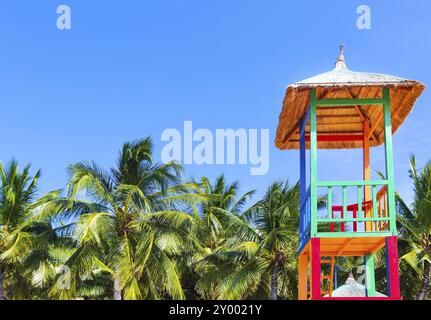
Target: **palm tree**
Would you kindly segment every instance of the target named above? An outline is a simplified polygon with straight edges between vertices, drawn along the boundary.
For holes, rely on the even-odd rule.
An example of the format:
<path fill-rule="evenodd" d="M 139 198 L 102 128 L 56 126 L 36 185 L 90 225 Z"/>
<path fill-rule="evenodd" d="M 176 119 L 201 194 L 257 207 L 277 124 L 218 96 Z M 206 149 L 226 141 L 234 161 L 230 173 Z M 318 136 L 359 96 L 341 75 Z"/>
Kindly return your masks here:
<path fill-rule="evenodd" d="M 424 300 L 429 293 L 431 273 L 431 162 L 428 162 L 421 170 L 417 170 L 415 156 L 410 157 L 410 167 L 409 174 L 413 182 L 414 194 L 414 199 L 410 208 L 397 194 L 397 210 L 399 215 L 398 219 L 401 228 L 399 230 L 400 234 L 401 248 L 405 244 L 407 248 L 405 254 L 400 258 L 404 261 L 417 272 L 422 282 L 417 297 L 418 300 Z"/>
<path fill-rule="evenodd" d="M 181 210 L 181 201 L 187 201 L 186 191 L 192 186 L 180 183 L 181 166 L 175 163 L 159 164 L 152 162 L 152 143 L 150 137 L 133 142 L 124 144 L 119 156 L 116 167 L 106 170 L 95 163 L 87 163 L 83 162 L 71 165 L 69 169 L 71 178 L 68 184 L 69 198 L 65 200 L 63 210 L 75 218 L 74 236 L 77 240 L 77 248 L 66 263 L 71 268 L 73 276 L 71 290 L 60 290 L 54 287 L 50 295 L 62 298 L 70 298 L 79 295 L 80 290 L 88 291 L 94 282 L 106 282 L 106 277 L 111 280 L 111 288 L 105 292 L 111 292 L 113 299 L 158 299 L 167 296 L 177 299 L 183 299 L 184 295 L 179 276 L 178 268 L 172 256 L 179 254 L 191 236 L 187 231 L 193 220 L 190 215 Z M 189 195 L 189 199 L 198 198 L 199 194 Z"/>
<path fill-rule="evenodd" d="M 200 202 L 196 203 L 192 210 L 196 228 L 195 232 L 196 236 L 193 248 L 192 256 L 193 256 L 192 262 L 194 277 L 188 276 L 187 280 L 194 282 L 190 285 L 196 289 L 199 296 L 205 299 L 216 299 L 218 296 L 216 279 L 220 279 L 222 267 L 212 259 L 226 250 L 237 236 L 241 228 L 250 228 L 245 220 L 240 215 L 245 204 L 251 198 L 255 191 L 253 190 L 240 194 L 238 181 L 228 184 L 224 175 L 215 178 L 214 185 L 208 178 L 203 177 L 198 181 L 193 181 L 193 186 L 198 186 L 198 190 L 191 190 L 200 194 L 202 198 Z M 229 273 L 229 268 L 224 268 Z"/>
<path fill-rule="evenodd" d="M 298 243 L 299 207 L 299 185 L 290 186 L 287 181 L 283 183 L 274 183 L 268 189 L 263 198 L 246 211 L 241 217 L 244 223 L 236 223 L 233 228 L 234 232 L 227 246 L 221 250 L 207 257 L 206 260 L 212 261 L 214 267 L 212 272 L 213 282 L 217 283 L 218 297 L 224 299 L 236 299 L 269 297 L 276 300 L 280 294 L 284 296 L 293 295 L 289 288 L 293 289 L 296 278 L 296 248 Z"/>
<path fill-rule="evenodd" d="M 277 300 L 279 295 L 279 279 L 294 279 L 296 275 L 293 261 L 297 260 L 292 258 L 295 256 L 298 243 L 299 213 L 299 183 L 291 187 L 287 181 L 283 183 L 278 182 L 271 185 L 267 190 L 263 198 L 252 207 L 247 214 L 252 224 L 256 226 L 257 232 L 261 238 L 259 244 L 258 255 L 267 263 L 262 263 L 266 268 L 262 274 L 263 277 L 270 277 L 270 296 L 272 300 Z"/>
<path fill-rule="evenodd" d="M 39 289 L 54 277 L 56 265 L 53 260 L 49 261 L 47 257 L 48 248 L 55 249 L 56 232 L 51 223 L 55 212 L 52 202 L 58 195 L 59 191 L 52 192 L 36 200 L 37 182 L 40 176 L 40 170 L 34 176 L 30 176 L 30 165 L 27 165 L 20 173 L 17 161 L 11 161 L 5 168 L 0 162 L 0 287 L 0 300 L 8 298 L 35 298 L 41 294 Z"/>
<path fill-rule="evenodd" d="M 220 272 L 224 279 L 219 288 L 220 298 L 226 299 L 261 298 L 269 298 L 276 301 L 279 297 L 294 299 L 296 295 L 297 275 L 297 249 L 299 242 L 298 230 L 299 226 L 299 182 L 292 186 L 287 181 L 273 183 L 268 188 L 262 199 L 246 211 L 241 217 L 248 223 L 235 225 L 235 232 L 232 236 L 232 244 L 213 259 L 218 259 L 222 264 L 224 272 Z M 322 196 L 318 201 L 318 208 L 324 207 L 326 200 Z"/>

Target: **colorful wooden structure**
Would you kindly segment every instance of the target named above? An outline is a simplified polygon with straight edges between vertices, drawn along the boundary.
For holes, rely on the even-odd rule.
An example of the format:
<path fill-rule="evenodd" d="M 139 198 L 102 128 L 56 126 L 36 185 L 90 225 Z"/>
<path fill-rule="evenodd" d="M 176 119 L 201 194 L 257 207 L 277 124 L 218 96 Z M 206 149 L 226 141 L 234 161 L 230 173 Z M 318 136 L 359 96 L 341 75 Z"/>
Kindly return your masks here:
<path fill-rule="evenodd" d="M 343 256 L 364 256 L 366 275 L 367 297 L 351 297 L 347 299 L 400 299 L 398 268 L 397 237 L 394 181 L 392 136 L 406 118 L 424 89 L 423 85 L 416 81 L 385 75 L 354 72 L 349 70 L 345 63 L 343 46 L 333 70 L 300 82 L 288 87 L 280 116 L 275 145 L 281 149 L 300 149 L 300 215 L 299 284 L 298 289 L 299 299 L 336 299 L 331 296 L 334 285 L 335 258 Z M 363 179 L 359 181 L 323 181 L 318 179 L 318 149 L 352 149 L 360 147 L 363 151 Z M 373 253 L 385 246 L 387 261 L 387 298 L 376 297 Z M 386 170 L 384 180 L 370 180 L 370 147 L 384 145 Z M 325 193 L 328 205 L 322 210 L 318 210 L 318 196 Z M 307 150 L 309 150 L 309 163 L 306 163 Z M 340 194 L 338 198 L 334 196 L 336 192 Z"/>

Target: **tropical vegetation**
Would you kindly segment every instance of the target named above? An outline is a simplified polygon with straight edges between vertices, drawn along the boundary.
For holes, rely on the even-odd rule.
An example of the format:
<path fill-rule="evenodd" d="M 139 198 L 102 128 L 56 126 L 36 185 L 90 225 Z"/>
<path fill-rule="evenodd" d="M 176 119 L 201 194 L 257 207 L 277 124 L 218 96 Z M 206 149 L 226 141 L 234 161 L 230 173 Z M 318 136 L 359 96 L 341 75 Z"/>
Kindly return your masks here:
<path fill-rule="evenodd" d="M 212 181 L 206 177 L 185 180 L 182 166 L 175 162 L 160 164 L 153 160 L 153 145 L 150 138 L 124 143 L 114 167 L 105 168 L 93 162 L 80 162 L 68 166 L 69 182 L 64 190 L 55 190 L 39 197 L 38 183 L 41 171 L 33 173 L 29 165 L 21 169 L 14 159 L 5 165 L 0 164 L 0 299 L 286 299 L 297 299 L 297 257 L 299 214 L 299 184 L 281 181 L 271 183 L 260 199 L 255 199 L 255 190 L 241 191 L 239 182 L 228 182 L 223 174 Z M 397 194 L 397 208 L 399 215 L 401 285 L 404 299 L 430 299 L 431 263 L 431 161 L 422 169 L 417 169 L 415 160 L 412 156 L 410 173 L 415 196 L 411 206 Z M 344 260 L 346 278 L 350 267 L 362 263 L 355 260 Z M 384 265 L 376 259 L 377 273 L 382 272 Z"/>

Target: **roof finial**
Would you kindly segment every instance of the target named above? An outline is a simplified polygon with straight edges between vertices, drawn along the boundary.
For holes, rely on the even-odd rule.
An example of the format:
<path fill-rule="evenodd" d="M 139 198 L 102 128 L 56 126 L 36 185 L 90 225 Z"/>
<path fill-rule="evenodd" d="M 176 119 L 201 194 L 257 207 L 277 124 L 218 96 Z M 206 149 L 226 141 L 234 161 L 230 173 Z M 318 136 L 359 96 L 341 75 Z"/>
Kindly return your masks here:
<path fill-rule="evenodd" d="M 342 43 L 340 46 L 340 53 L 336 61 L 335 68 L 338 69 L 343 68 L 347 68 L 345 61 L 344 50 L 344 46 Z"/>

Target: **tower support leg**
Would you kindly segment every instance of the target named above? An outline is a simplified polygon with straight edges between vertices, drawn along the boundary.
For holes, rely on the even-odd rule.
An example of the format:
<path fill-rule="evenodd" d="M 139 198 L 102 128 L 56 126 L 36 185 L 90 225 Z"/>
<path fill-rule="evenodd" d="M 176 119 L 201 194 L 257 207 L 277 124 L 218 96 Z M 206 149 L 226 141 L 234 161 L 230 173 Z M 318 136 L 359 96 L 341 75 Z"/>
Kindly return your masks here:
<path fill-rule="evenodd" d="M 320 238 L 312 238 L 311 241 L 311 296 L 312 300 L 317 300 L 321 299 L 321 268 L 320 245 Z"/>
<path fill-rule="evenodd" d="M 364 256 L 365 264 L 366 285 L 366 296 L 368 297 L 372 297 L 376 296 L 375 277 L 374 256 L 371 254 Z"/>
<path fill-rule="evenodd" d="M 307 300 L 308 294 L 308 256 L 307 254 L 303 254 L 299 256 L 298 267 L 298 273 L 299 271 L 298 280 L 298 299 L 301 300 Z"/>
<path fill-rule="evenodd" d="M 388 296 L 392 299 L 400 299 L 400 291 L 399 278 L 398 261 L 397 238 L 397 236 L 391 236 L 386 239 L 386 248 L 387 270 L 387 282 Z"/>

